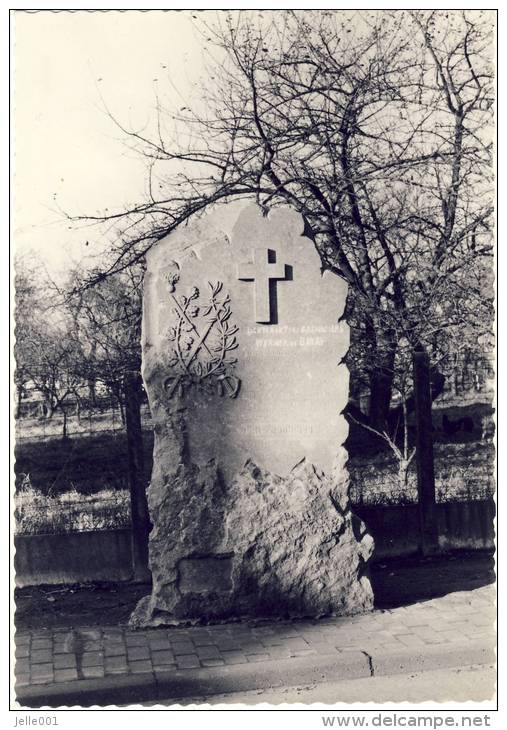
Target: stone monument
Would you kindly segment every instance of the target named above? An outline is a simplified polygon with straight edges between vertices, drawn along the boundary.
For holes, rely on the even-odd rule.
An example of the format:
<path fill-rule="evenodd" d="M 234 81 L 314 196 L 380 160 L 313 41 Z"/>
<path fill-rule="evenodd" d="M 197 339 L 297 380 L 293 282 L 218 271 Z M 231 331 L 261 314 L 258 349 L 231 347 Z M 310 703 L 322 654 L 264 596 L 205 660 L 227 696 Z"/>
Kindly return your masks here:
<path fill-rule="evenodd" d="M 153 580 L 152 593 L 140 601 L 131 619 L 132 625 L 151 626 L 197 619 L 209 620 L 240 616 L 313 616 L 358 613 L 372 608 L 372 591 L 365 567 L 374 545 L 362 522 L 351 511 L 348 495 L 347 455 L 343 445 L 348 428 L 342 413 L 348 398 L 348 371 L 342 360 L 348 350 L 349 328 L 342 319 L 347 291 L 346 284 L 328 271 L 322 274 L 319 256 L 299 214 L 288 208 L 274 209 L 267 217 L 252 203 L 229 219 L 219 210 L 160 241 L 148 254 L 143 314 L 143 374 L 154 425 L 154 459 L 148 499 L 153 528 L 150 537 L 150 564 Z"/>

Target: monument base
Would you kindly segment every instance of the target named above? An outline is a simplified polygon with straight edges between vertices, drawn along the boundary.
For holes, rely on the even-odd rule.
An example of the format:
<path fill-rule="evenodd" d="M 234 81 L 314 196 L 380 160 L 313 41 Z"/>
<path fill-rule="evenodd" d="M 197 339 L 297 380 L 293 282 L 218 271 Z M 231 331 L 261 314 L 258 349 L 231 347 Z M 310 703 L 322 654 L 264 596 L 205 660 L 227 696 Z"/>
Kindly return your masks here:
<path fill-rule="evenodd" d="M 152 593 L 140 601 L 131 618 L 131 626 L 144 627 L 176 624 L 185 621 L 208 621 L 244 617 L 317 617 L 327 615 L 349 615 L 372 610 L 373 594 L 366 572 L 366 564 L 373 550 L 373 541 L 364 524 L 350 509 L 346 473 L 342 464 L 335 470 L 339 480 L 326 476 L 304 460 L 297 464 L 285 478 L 263 470 L 249 459 L 230 484 L 224 485 L 214 459 L 203 466 L 180 464 L 172 474 L 161 473 L 158 466 L 148 492 L 153 528 L 150 538 L 150 563 L 153 579 Z M 160 442 L 157 449 L 159 455 L 165 451 Z M 347 453 L 341 447 L 342 462 Z"/>

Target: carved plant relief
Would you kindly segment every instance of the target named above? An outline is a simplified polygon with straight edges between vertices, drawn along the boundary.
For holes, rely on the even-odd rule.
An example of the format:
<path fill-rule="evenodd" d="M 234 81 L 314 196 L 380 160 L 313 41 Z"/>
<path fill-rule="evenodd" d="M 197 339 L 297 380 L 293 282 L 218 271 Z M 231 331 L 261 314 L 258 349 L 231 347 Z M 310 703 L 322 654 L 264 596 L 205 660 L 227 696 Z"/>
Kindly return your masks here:
<path fill-rule="evenodd" d="M 167 332 L 167 338 L 171 344 L 170 356 L 168 363 L 172 371 L 171 375 L 165 379 L 164 386 L 169 397 L 176 394 L 181 397 L 192 387 L 198 387 L 208 393 L 235 398 L 239 393 L 241 381 L 233 372 L 238 359 L 231 355 L 238 346 L 236 335 L 238 327 L 231 322 L 231 302 L 229 294 L 224 293 L 222 282 L 207 282 L 208 296 L 201 294 L 199 288 L 194 286 L 184 294 L 175 292 L 179 281 L 179 272 L 176 266 L 166 277 L 170 296 L 174 304 L 173 312 L 174 320 Z"/>

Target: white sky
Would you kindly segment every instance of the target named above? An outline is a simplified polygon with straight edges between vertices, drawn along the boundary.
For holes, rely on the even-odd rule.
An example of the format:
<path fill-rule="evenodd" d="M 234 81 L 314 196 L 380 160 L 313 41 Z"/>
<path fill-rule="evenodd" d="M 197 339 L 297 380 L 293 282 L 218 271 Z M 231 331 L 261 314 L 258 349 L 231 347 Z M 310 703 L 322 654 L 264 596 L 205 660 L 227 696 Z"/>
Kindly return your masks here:
<path fill-rule="evenodd" d="M 46 260 L 52 274 L 64 269 L 90 251 L 98 252 L 100 244 L 93 229 L 71 230 L 54 203 L 54 193 L 59 207 L 71 214 L 89 214 L 139 199 L 143 194 L 145 178 L 143 163 L 121 144 L 121 133 L 105 114 L 100 96 L 123 123 L 145 124 L 155 104 L 155 87 L 167 93 L 175 86 L 182 98 L 174 91 L 173 98 L 180 105 L 189 104 L 190 84 L 202 71 L 202 57 L 199 36 L 192 24 L 193 11 L 107 12 L 16 13 L 14 20 L 14 242 L 17 251 L 32 250 Z M 90 240 L 90 247 L 84 248 L 85 240 Z"/>
<path fill-rule="evenodd" d="M 13 35 L 13 87 L 14 205 L 13 228 L 15 250 L 32 250 L 46 260 L 53 275 L 90 253 L 96 253 L 108 243 L 99 239 L 96 229 L 69 230 L 70 223 L 63 219 L 58 207 L 71 214 L 93 214 L 105 208 L 113 209 L 143 198 L 145 177 L 144 163 L 121 143 L 121 133 L 105 114 L 101 96 L 115 116 L 123 122 L 143 125 L 153 113 L 156 87 L 163 94 L 171 93 L 177 106 L 192 106 L 191 83 L 203 72 L 201 40 L 192 23 L 192 15 L 215 17 L 214 11 L 129 11 L 14 12 Z"/>

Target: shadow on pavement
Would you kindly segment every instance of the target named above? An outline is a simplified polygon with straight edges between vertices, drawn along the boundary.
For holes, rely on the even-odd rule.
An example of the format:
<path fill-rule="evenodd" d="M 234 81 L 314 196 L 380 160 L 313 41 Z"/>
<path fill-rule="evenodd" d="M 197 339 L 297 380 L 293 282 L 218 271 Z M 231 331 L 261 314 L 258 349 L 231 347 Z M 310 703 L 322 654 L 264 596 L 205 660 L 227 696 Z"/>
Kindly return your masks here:
<path fill-rule="evenodd" d="M 385 560 L 372 565 L 370 577 L 375 595 L 375 607 L 381 609 L 393 608 L 412 604 L 421 601 L 444 596 L 451 592 L 472 590 L 495 582 L 495 561 L 493 551 L 458 551 L 444 555 L 427 557 L 418 556 Z"/>

